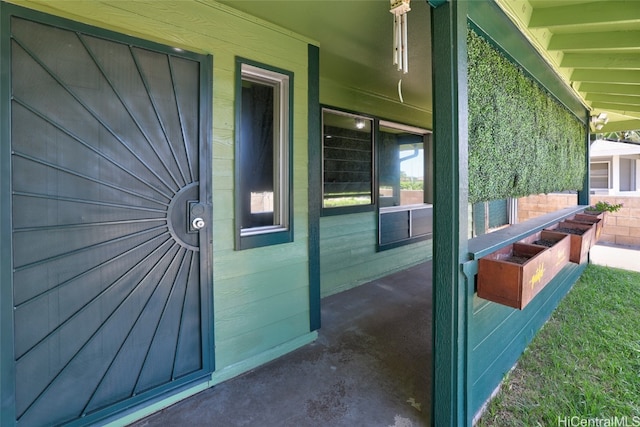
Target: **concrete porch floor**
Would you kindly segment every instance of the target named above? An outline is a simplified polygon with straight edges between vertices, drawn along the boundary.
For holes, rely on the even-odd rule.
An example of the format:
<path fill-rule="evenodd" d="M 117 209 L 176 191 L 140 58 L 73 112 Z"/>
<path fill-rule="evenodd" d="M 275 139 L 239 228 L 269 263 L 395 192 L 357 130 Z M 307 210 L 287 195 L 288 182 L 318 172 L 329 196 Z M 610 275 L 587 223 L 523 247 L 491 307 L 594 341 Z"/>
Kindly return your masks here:
<path fill-rule="evenodd" d="M 257 369 L 188 398 L 133 424 L 137 427 L 158 426 L 323 426 L 393 426 L 402 427 L 430 425 L 432 361 L 432 263 L 427 262 L 322 300 L 322 326 L 316 341 Z"/>

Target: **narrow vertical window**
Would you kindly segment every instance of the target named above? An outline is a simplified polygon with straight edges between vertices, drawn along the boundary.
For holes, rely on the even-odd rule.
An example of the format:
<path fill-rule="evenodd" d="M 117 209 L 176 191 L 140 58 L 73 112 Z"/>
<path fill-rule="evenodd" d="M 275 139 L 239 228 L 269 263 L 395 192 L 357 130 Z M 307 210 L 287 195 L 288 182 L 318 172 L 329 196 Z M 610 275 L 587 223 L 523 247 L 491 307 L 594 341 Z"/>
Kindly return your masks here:
<path fill-rule="evenodd" d="M 292 240 L 291 225 L 291 111 L 290 107 L 292 75 L 287 72 L 245 63 L 239 60 L 240 79 L 237 95 L 236 140 L 236 226 L 237 230 L 236 245 L 237 249 L 244 249 L 272 244 L 288 242 Z"/>
<path fill-rule="evenodd" d="M 609 174 L 609 162 L 591 162 L 590 166 L 591 170 L 590 177 L 590 185 L 592 189 L 610 189 Z"/>

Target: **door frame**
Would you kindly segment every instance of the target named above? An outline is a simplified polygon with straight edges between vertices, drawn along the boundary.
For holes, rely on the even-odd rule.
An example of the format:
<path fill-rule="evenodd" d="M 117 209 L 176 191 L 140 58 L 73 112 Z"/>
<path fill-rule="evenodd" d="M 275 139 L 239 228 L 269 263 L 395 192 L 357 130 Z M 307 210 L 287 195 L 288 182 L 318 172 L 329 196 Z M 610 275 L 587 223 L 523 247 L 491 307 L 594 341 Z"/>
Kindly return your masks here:
<path fill-rule="evenodd" d="M 84 33 L 116 42 L 123 43 L 164 54 L 191 60 L 199 63 L 199 180 L 200 203 L 206 206 L 207 226 L 200 230 L 200 293 L 201 299 L 202 356 L 203 366 L 201 370 L 182 379 L 156 388 L 105 408 L 73 422 L 68 425 L 85 425 L 114 416 L 132 412 L 198 385 L 208 383 L 215 368 L 213 306 L 212 162 L 212 118 L 213 56 L 192 52 L 78 22 L 0 1 L 0 227 L 0 345 L 3 350 L 0 354 L 0 426 L 12 426 L 16 423 L 13 296 L 12 194 L 11 123 L 11 17 L 17 17 L 71 31 Z"/>

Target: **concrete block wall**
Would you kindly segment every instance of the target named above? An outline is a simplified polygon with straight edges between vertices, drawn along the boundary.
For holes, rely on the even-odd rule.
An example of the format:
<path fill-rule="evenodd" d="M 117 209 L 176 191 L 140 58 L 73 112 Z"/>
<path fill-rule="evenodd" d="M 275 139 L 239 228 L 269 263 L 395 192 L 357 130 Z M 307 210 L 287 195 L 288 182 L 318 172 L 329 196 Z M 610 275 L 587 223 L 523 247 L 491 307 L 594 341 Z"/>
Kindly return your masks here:
<path fill-rule="evenodd" d="M 518 206 L 518 222 L 522 222 L 552 212 L 568 207 L 577 205 L 577 194 L 559 194 L 543 194 L 533 195 L 518 199 L 517 208 Z"/>
<path fill-rule="evenodd" d="M 619 245 L 640 246 L 640 196 L 625 196 L 591 195 L 590 202 L 593 205 L 599 201 L 606 201 L 612 204 L 622 203 L 623 207 L 617 212 L 607 214 L 605 220 L 603 231 L 600 241 Z M 518 199 L 518 221 L 522 222 L 532 218 L 577 204 L 577 194 L 540 194 Z"/>

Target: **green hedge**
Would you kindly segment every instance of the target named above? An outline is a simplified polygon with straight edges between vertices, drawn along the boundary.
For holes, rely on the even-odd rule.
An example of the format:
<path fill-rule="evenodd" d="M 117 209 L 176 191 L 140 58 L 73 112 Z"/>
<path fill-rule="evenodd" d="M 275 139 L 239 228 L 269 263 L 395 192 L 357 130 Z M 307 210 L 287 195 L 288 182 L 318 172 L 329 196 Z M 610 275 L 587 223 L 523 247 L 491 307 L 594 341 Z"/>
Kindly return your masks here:
<path fill-rule="evenodd" d="M 560 191 L 582 189 L 585 170 L 585 127 L 579 120 L 515 65 L 507 59 L 479 35 L 469 29 L 468 40 L 469 145 L 469 203 Z"/>

